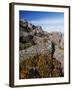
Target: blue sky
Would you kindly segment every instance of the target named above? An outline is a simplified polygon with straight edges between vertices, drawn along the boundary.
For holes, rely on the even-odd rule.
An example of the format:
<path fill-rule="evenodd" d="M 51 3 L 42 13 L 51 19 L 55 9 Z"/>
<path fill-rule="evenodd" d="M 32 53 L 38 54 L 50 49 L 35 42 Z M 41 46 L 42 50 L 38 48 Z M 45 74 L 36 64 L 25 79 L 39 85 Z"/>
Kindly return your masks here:
<path fill-rule="evenodd" d="M 63 33 L 64 31 L 64 13 L 58 12 L 46 12 L 32 11 L 19 11 L 19 18 L 21 19 L 25 19 L 31 23 L 38 26 L 42 26 L 43 30 L 50 32 L 54 31 L 58 31 Z"/>

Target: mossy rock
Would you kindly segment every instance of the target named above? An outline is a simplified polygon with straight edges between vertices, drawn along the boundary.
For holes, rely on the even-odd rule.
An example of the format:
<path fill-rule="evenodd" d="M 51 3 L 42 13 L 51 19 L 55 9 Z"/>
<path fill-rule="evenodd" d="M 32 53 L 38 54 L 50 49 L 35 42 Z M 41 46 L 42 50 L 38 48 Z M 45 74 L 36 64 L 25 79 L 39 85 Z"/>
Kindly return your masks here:
<path fill-rule="evenodd" d="M 19 48 L 19 50 L 23 50 L 28 48 L 32 46 L 32 43 L 20 43 Z"/>

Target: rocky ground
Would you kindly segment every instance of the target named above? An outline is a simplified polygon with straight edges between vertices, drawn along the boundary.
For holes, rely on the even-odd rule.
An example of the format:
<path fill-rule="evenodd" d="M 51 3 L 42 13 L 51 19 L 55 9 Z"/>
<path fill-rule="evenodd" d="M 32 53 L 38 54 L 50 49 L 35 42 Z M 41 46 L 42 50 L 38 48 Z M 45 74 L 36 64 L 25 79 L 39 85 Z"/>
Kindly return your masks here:
<path fill-rule="evenodd" d="M 56 77 L 63 77 L 64 75 L 64 35 L 60 32 L 55 32 L 49 33 L 43 30 L 42 27 L 33 25 L 27 21 L 25 20 L 20 20 L 20 29 L 19 34 L 20 32 L 19 41 L 19 61 L 20 73 L 19 78 L 22 79 L 37 78 L 41 78 Z"/>

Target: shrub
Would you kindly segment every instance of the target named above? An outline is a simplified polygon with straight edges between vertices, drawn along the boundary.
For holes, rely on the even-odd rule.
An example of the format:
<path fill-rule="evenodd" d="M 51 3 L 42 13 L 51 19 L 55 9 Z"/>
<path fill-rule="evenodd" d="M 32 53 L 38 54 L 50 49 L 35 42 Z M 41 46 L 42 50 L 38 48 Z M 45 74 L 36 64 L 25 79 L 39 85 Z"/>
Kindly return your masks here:
<path fill-rule="evenodd" d="M 32 46 L 32 44 L 30 43 L 23 43 L 25 44 L 21 43 L 20 42 L 19 49 L 20 50 L 26 49 Z"/>
<path fill-rule="evenodd" d="M 32 32 L 32 30 L 33 29 L 29 28 L 28 27 L 27 32 Z"/>
<path fill-rule="evenodd" d="M 24 73 L 24 78 L 31 78 L 29 76 L 30 75 L 30 72 L 32 69 L 35 68 L 35 70 L 37 70 L 38 73 L 37 76 L 35 76 L 35 78 L 39 78 L 40 77 L 40 78 L 47 78 L 47 77 L 62 77 L 63 76 L 62 70 L 61 70 L 61 63 L 57 60 L 54 57 L 53 59 L 50 56 L 48 56 L 45 54 L 44 53 L 41 53 L 41 54 L 34 56 L 27 59 L 22 62 L 22 64 L 20 66 L 23 64 L 26 67 L 22 68 L 23 69 L 23 72 L 22 72 L 22 70 L 20 70 L 21 71 L 20 73 L 21 78 L 23 78 L 23 73 Z M 29 73 L 27 73 L 27 71 L 26 72 L 24 68 L 28 69 Z M 28 76 L 26 77 L 25 74 Z M 31 76 L 33 78 L 33 76 Z M 38 75 L 38 74 L 40 74 Z M 21 72 L 22 72 L 22 73 Z M 36 73 L 36 72 L 35 72 Z M 26 74 L 27 73 L 27 74 Z M 27 74 L 28 74 L 28 75 Z"/>
<path fill-rule="evenodd" d="M 48 38 L 46 37 L 43 39 L 44 43 L 47 43 L 48 42 Z"/>

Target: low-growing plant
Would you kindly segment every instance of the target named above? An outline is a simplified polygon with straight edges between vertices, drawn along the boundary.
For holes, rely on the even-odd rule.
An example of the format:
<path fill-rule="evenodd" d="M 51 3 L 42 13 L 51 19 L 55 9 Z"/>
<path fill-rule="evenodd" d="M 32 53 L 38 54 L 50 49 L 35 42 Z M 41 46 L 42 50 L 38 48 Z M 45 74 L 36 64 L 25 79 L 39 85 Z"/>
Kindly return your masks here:
<path fill-rule="evenodd" d="M 63 76 L 63 74 L 61 70 L 61 63 L 57 60 L 55 58 L 51 58 L 50 56 L 46 55 L 47 54 L 41 53 L 42 54 L 36 55 L 36 56 L 32 56 L 29 58 L 23 61 L 23 65 L 25 65 L 25 68 L 28 69 L 29 73 L 27 73 L 27 71 L 25 71 L 25 69 L 23 69 L 21 70 L 22 73 L 20 73 L 20 77 L 22 77 L 23 78 L 23 74 L 24 74 L 24 78 L 31 78 L 29 77 L 30 74 L 29 73 L 30 73 L 30 71 L 34 68 L 35 71 L 34 72 L 37 71 L 36 73 L 38 72 L 37 76 L 34 77 L 39 78 L 40 77 L 40 78 L 47 78 L 47 77 L 60 77 Z M 27 77 L 25 76 L 25 73 L 27 73 Z M 31 77 L 33 77 L 32 75 Z M 38 76 L 39 73 L 39 76 Z M 22 70 L 23 70 L 23 71 Z M 29 74 L 29 75 L 28 75 Z"/>
<path fill-rule="evenodd" d="M 19 50 L 23 50 L 28 48 L 32 46 L 32 43 L 20 43 L 19 48 Z"/>

